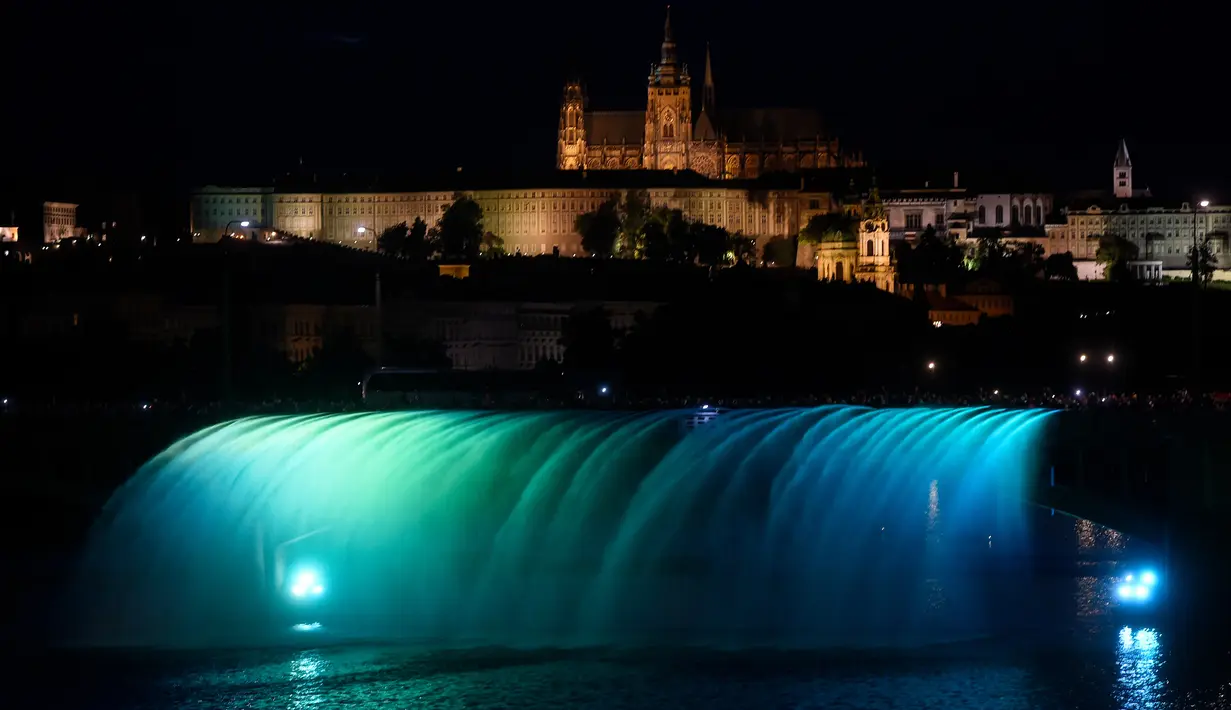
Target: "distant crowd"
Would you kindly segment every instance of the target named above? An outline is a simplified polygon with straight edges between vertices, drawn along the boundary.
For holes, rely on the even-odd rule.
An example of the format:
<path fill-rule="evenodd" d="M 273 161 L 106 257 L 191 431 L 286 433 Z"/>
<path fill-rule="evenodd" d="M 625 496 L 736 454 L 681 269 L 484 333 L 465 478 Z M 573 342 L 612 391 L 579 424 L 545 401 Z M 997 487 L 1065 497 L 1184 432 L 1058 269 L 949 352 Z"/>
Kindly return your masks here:
<path fill-rule="evenodd" d="M 911 392 L 872 392 L 843 397 L 822 395 L 743 397 L 689 397 L 655 396 L 622 397 L 617 393 L 598 395 L 581 392 L 570 398 L 519 393 L 468 392 L 405 394 L 376 407 L 354 399 L 269 399 L 253 402 L 167 402 L 155 400 L 127 403 L 70 401 L 20 402 L 6 399 L 0 413 L 11 415 L 19 413 L 74 417 L 131 415 L 140 416 L 183 416 L 216 419 L 245 415 L 339 413 L 384 409 L 612 409 L 635 410 L 688 409 L 757 409 L 783 407 L 803 407 L 842 404 L 876 407 L 955 407 L 988 406 L 1012 408 L 1041 408 L 1069 410 L 1111 408 L 1150 411 L 1181 411 L 1193 409 L 1227 411 L 1231 396 L 1224 394 L 1209 394 L 1195 397 L 1183 390 L 1162 394 L 1066 392 L 1046 390 L 1022 393 L 994 390 L 965 395 L 946 395 L 918 390 Z"/>

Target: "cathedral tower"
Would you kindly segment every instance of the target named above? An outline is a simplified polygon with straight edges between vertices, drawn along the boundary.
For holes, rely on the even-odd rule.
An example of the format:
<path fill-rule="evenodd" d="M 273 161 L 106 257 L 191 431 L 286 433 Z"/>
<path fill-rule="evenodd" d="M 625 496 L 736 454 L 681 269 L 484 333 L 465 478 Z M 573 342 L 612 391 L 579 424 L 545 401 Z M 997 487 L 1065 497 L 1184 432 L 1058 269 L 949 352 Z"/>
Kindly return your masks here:
<path fill-rule="evenodd" d="M 645 167 L 649 169 L 671 170 L 689 168 L 688 147 L 692 137 L 690 82 L 686 67 L 681 67 L 678 61 L 671 25 L 670 10 L 668 5 L 660 60 L 648 80 L 648 92 L 645 125 Z"/>
<path fill-rule="evenodd" d="M 1116 198 L 1129 198 L 1133 197 L 1132 176 L 1132 166 L 1125 141 L 1122 139 L 1117 152 L 1113 168 L 1114 180 L 1114 194 Z"/>
<path fill-rule="evenodd" d="M 569 82 L 565 87 L 560 114 L 558 142 L 557 169 L 570 170 L 583 168 L 586 152 L 586 140 L 584 118 L 584 98 L 580 82 Z"/>

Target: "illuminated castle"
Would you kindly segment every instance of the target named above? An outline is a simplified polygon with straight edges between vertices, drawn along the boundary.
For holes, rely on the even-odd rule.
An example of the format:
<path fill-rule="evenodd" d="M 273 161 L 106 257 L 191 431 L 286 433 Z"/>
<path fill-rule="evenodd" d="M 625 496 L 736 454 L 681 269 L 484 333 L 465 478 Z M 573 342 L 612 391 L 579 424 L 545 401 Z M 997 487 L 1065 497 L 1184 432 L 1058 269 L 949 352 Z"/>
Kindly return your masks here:
<path fill-rule="evenodd" d="M 711 178 L 754 178 L 768 172 L 863 166 L 862 158 L 841 154 L 837 140 L 824 136 L 819 112 L 808 109 L 719 109 L 715 97 L 715 85 L 708 46 L 701 100 L 695 114 L 689 69 L 678 61 L 668 8 L 660 57 L 647 81 L 647 102 L 644 110 L 590 111 L 580 82 L 571 82 L 565 86 L 559 121 L 557 164 L 558 169 L 691 170 Z"/>

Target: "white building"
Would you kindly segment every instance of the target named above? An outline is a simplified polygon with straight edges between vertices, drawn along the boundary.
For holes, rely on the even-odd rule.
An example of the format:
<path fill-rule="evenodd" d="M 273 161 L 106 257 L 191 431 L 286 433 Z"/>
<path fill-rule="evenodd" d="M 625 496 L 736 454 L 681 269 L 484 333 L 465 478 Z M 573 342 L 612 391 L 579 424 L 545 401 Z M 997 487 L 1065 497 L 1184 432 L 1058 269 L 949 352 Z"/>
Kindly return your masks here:
<path fill-rule="evenodd" d="M 959 175 L 954 173 L 952 187 L 925 187 L 921 189 L 904 189 L 885 193 L 885 205 L 888 212 L 891 237 L 895 240 L 913 240 L 916 235 L 930 227 L 946 232 L 964 240 L 972 230 L 982 228 L 1002 228 L 1037 227 L 1040 239 L 1047 215 L 1053 211 L 1053 195 L 1044 193 L 976 193 L 959 186 Z"/>
<path fill-rule="evenodd" d="M 984 227 L 1008 228 L 1016 226 L 1036 226 L 1042 228 L 1053 207 L 1053 195 L 1041 193 L 1001 193 L 999 194 L 980 194 L 975 198 L 974 223 L 975 228 Z"/>
<path fill-rule="evenodd" d="M 44 202 L 43 211 L 44 242 L 50 244 L 76 235 L 77 204 L 57 202 Z"/>
<path fill-rule="evenodd" d="M 1133 243 L 1138 249 L 1138 259 L 1129 265 L 1139 278 L 1154 281 L 1166 276 L 1189 278 L 1188 256 L 1195 239 L 1199 244 L 1209 237 L 1211 250 L 1219 262 L 1220 272 L 1214 276 L 1218 279 L 1231 278 L 1228 240 L 1231 236 L 1231 205 L 1208 205 L 1203 208 L 1199 202 L 1170 202 L 1152 197 L 1149 190 L 1133 189 L 1132 168 L 1126 145 L 1121 141 L 1114 163 L 1112 190 L 1076 196 L 1061 211 L 1061 219 L 1047 226 L 1047 253 L 1071 253 L 1075 261 L 1094 262 L 1100 243 L 1105 237 L 1120 236 Z M 1079 263 L 1079 273 L 1093 277 L 1102 271 L 1089 265 L 1083 269 Z"/>

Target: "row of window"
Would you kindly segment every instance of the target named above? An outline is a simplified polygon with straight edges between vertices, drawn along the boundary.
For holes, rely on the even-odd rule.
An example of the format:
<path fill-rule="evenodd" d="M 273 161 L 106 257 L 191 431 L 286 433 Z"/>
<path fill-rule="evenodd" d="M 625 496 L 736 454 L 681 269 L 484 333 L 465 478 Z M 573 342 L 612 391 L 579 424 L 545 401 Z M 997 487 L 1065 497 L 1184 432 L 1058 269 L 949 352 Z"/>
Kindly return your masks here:
<path fill-rule="evenodd" d="M 1010 224 L 1017 224 L 1041 226 L 1044 224 L 1043 206 L 1037 205 L 1023 205 L 1020 212 L 1018 205 L 1011 205 L 1010 210 Z M 979 224 L 988 224 L 986 205 L 979 205 L 977 213 L 977 220 Z M 993 224 L 1004 224 L 1004 205 L 995 205 L 995 220 Z"/>

